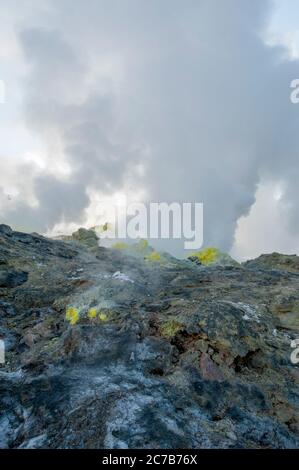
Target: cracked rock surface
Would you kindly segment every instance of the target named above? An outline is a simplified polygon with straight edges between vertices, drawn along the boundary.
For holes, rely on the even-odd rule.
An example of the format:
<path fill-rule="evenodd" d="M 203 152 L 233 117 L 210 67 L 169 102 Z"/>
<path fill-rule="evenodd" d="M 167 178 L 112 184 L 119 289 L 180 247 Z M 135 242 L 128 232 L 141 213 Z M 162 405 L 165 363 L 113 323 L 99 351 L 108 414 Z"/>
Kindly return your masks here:
<path fill-rule="evenodd" d="M 299 337 L 299 257 L 275 254 L 265 255 L 243 264 L 202 266 L 189 260 L 178 260 L 165 254 L 157 262 L 146 259 L 145 252 L 150 248 L 108 249 L 100 247 L 93 233 L 84 229 L 62 240 L 47 239 L 39 235 L 15 232 L 3 224 L 0 228 L 0 337 L 5 343 L 5 363 L 0 366 L 0 448 L 299 448 L 299 367 L 291 362 L 291 341 Z M 71 307 L 79 315 L 73 323 L 66 320 L 66 310 Z"/>

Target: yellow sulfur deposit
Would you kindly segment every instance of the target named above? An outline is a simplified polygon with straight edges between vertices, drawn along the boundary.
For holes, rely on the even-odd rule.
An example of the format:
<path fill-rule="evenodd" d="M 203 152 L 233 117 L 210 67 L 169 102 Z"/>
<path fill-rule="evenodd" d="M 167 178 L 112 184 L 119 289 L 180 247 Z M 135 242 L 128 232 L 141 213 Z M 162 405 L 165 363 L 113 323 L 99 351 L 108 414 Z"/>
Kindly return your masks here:
<path fill-rule="evenodd" d="M 66 312 L 66 317 L 65 317 L 68 322 L 72 325 L 74 325 L 78 322 L 79 318 L 79 313 L 77 308 L 73 307 L 67 307 Z"/>
<path fill-rule="evenodd" d="M 126 243 L 122 242 L 117 242 L 111 246 L 113 247 L 111 248 L 120 250 L 128 248 L 128 245 Z"/>
<path fill-rule="evenodd" d="M 96 308 L 90 308 L 88 312 L 88 317 L 89 319 L 93 319 L 97 317 L 97 312 Z"/>
<path fill-rule="evenodd" d="M 217 257 L 219 254 L 219 250 L 215 248 L 211 247 L 209 247 L 197 252 L 194 253 L 190 256 L 198 258 L 201 263 L 205 265 L 207 265 L 215 261 Z"/>
<path fill-rule="evenodd" d="M 154 251 L 152 252 L 146 256 L 145 257 L 146 260 L 153 262 L 157 262 L 161 261 L 161 256 L 158 252 Z"/>
<path fill-rule="evenodd" d="M 160 330 L 161 334 L 166 337 L 171 338 L 173 337 L 182 329 L 183 325 L 177 321 L 173 319 L 166 322 L 161 325 Z"/>
<path fill-rule="evenodd" d="M 100 312 L 99 314 L 99 318 L 101 321 L 105 321 L 107 320 L 107 316 L 104 312 Z"/>

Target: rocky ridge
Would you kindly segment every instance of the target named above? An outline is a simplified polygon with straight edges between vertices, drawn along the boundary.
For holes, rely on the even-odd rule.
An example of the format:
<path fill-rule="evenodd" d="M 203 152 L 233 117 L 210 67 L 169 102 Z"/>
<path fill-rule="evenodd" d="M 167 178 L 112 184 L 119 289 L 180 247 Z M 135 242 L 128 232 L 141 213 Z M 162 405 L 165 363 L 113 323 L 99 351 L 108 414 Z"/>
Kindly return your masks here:
<path fill-rule="evenodd" d="M 0 448 L 290 448 L 299 447 L 299 368 L 291 362 L 291 341 L 299 337 L 299 257 L 275 254 L 265 255 L 241 265 L 234 263 L 205 265 L 189 260 L 177 260 L 169 255 L 153 256 L 150 247 L 142 243 L 130 248 L 108 249 L 99 246 L 97 238 L 93 232 L 82 229 L 71 237 L 60 240 L 47 239 L 39 235 L 16 232 L 3 224 L 0 228 L 0 336 L 5 342 L 5 363 L 0 366 Z M 66 318 L 67 311 L 73 314 Z"/>

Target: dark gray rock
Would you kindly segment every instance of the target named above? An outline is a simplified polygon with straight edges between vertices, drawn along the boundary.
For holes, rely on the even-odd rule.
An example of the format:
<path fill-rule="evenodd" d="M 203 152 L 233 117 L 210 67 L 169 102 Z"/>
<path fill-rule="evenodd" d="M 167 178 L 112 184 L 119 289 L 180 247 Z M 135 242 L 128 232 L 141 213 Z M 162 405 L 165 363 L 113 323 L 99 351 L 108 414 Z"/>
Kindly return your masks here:
<path fill-rule="evenodd" d="M 12 235 L 12 231 L 11 227 L 8 227 L 10 226 L 4 224 L 0 224 L 0 234 L 7 235 L 5 236 L 10 236 Z"/>
<path fill-rule="evenodd" d="M 7 263 L 7 257 L 6 257 L 2 254 L 0 252 L 0 265 L 6 265 Z"/>
<path fill-rule="evenodd" d="M 4 269 L 0 270 L 0 287 L 4 287 L 11 288 L 18 286 L 26 282 L 28 278 L 28 273 L 23 271 L 18 271 L 11 269 L 7 269 L 3 270 Z"/>
<path fill-rule="evenodd" d="M 0 325 L 0 339 L 4 341 L 5 345 L 5 350 L 6 352 L 9 351 L 16 349 L 18 341 L 17 338 L 17 336 L 14 331 L 12 331 L 8 328 L 2 328 Z"/>
<path fill-rule="evenodd" d="M 11 317 L 15 315 L 16 313 L 15 309 L 14 308 L 11 304 L 0 299 L 0 324 L 4 317 Z"/>

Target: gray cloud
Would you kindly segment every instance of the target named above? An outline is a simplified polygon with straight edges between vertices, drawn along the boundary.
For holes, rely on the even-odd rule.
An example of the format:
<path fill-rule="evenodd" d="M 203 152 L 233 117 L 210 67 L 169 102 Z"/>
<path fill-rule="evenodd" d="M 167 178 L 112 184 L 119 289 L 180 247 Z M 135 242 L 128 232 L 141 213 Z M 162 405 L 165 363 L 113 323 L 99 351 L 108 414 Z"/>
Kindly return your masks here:
<path fill-rule="evenodd" d="M 68 183 L 45 173 L 35 179 L 35 192 L 40 204 L 38 208 L 30 209 L 23 203 L 6 216 L 17 218 L 19 213 L 34 219 L 38 229 L 45 230 L 63 218 L 67 221 L 81 221 L 89 200 L 85 189 L 99 187 L 108 194 L 120 188 L 131 177 L 135 185 L 147 189 L 151 201 L 203 201 L 205 205 L 205 242 L 227 250 L 232 246 L 237 220 L 248 211 L 254 202 L 256 187 L 262 177 L 277 178 L 287 181 L 288 190 L 283 197 L 288 201 L 290 228 L 298 231 L 297 205 L 298 201 L 298 140 L 299 110 L 289 100 L 291 80 L 297 76 L 299 62 L 282 60 L 285 55 L 282 47 L 268 47 L 261 38 L 271 14 L 271 2 L 256 0 L 250 2 L 205 0 L 169 1 L 114 0 L 88 1 L 55 0 L 50 3 L 49 14 L 43 14 L 38 25 L 26 24 L 19 37 L 29 69 L 26 84 L 26 98 L 25 113 L 28 126 L 38 134 L 50 149 L 51 139 L 58 139 L 62 156 L 70 166 L 73 175 Z M 135 174 L 135 166 L 141 162 L 146 163 L 146 172 L 141 181 Z"/>

